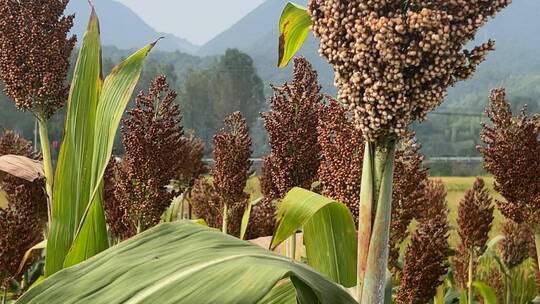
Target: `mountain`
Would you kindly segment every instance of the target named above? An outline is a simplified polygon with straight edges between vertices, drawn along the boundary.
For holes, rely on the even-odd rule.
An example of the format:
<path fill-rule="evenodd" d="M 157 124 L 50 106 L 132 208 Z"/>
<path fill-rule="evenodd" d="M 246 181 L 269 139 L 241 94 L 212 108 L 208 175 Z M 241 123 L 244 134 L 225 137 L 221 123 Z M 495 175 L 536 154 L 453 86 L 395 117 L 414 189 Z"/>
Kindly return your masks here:
<path fill-rule="evenodd" d="M 515 83 L 517 78 L 529 78 L 528 75 L 540 75 L 540 60 L 537 59 L 540 52 L 540 36 L 538 32 L 540 25 L 540 0 L 516 0 L 512 5 L 487 24 L 479 33 L 477 42 L 482 42 L 492 37 L 497 43 L 497 50 L 490 55 L 487 61 L 480 66 L 475 77 L 468 81 L 458 84 L 455 88 L 451 89 L 446 106 L 467 108 L 470 106 L 463 101 L 474 102 L 475 110 L 483 108 L 491 87 Z M 291 77 L 290 68 L 281 70 L 276 67 L 277 58 L 278 22 L 281 12 L 288 0 L 267 0 L 245 17 L 200 48 L 199 53 L 206 55 L 214 55 L 221 54 L 228 48 L 238 48 L 252 56 L 258 69 L 259 73 L 265 82 L 278 84 Z M 319 80 L 327 92 L 335 93 L 332 68 L 318 55 L 318 41 L 311 36 L 299 53 L 310 60 L 319 74 Z M 299 4 L 306 5 L 308 0 L 296 0 Z M 478 101 L 478 96 L 483 96 L 481 104 Z"/>
<path fill-rule="evenodd" d="M 167 33 L 160 33 L 156 31 L 147 24 L 136 14 L 130 9 L 124 5 L 113 0 L 93 0 L 92 2 L 97 12 L 100 19 L 102 39 L 103 45 L 108 45 L 115 46 L 122 49 L 130 49 L 139 48 L 155 40 L 160 37 L 164 37 L 157 46 L 157 50 L 168 51 L 180 51 L 193 54 L 199 48 L 188 41 Z M 72 32 L 78 36 L 80 41 L 83 37 L 90 12 L 90 6 L 86 0 L 71 0 L 66 10 L 66 14 L 75 14 L 75 23 Z"/>

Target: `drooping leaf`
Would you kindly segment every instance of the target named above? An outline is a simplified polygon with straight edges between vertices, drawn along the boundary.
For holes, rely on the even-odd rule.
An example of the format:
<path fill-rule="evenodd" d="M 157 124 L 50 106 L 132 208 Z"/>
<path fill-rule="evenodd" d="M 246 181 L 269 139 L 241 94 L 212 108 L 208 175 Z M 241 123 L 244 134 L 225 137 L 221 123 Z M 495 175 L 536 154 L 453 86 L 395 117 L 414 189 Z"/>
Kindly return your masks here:
<path fill-rule="evenodd" d="M 272 242 L 272 248 L 276 247 L 299 229 L 304 228 L 304 239 L 308 264 L 334 281 L 346 287 L 353 287 L 356 283 L 356 263 L 357 255 L 356 232 L 353 218 L 347 207 L 343 204 L 307 190 L 300 188 L 294 188 L 285 196 L 278 210 L 278 227 Z"/>
<path fill-rule="evenodd" d="M 42 162 L 31 159 L 24 156 L 16 155 L 4 155 L 0 157 L 0 172 L 2 173 L 9 174 L 14 176 L 31 182 L 39 178 L 44 177 L 43 166 Z M 1 183 L 1 177 L 0 180 Z"/>
<path fill-rule="evenodd" d="M 474 286 L 478 293 L 482 298 L 483 299 L 483 303 L 488 304 L 497 304 L 497 298 L 493 289 L 484 283 L 479 281 L 475 281 L 477 282 L 473 282 L 473 286 Z"/>
<path fill-rule="evenodd" d="M 42 241 L 33 246 L 25 252 L 25 253 L 20 263 L 19 267 L 17 271 L 17 276 L 20 275 L 25 266 L 28 259 L 33 252 L 32 251 L 45 249 L 47 244 L 47 240 L 46 239 Z"/>
<path fill-rule="evenodd" d="M 224 234 L 216 230 L 186 221 L 180 221 L 172 223 L 165 223 L 151 229 L 70 268 L 65 269 L 48 278 L 20 298 L 18 304 L 41 303 L 83 304 L 148 303 L 256 303 L 272 290 L 277 283 L 286 278 L 290 278 L 302 283 L 295 285 L 298 293 L 315 295 L 321 303 L 336 303 L 351 304 L 356 303 L 344 288 L 328 280 L 307 266 L 249 243 Z"/>
<path fill-rule="evenodd" d="M 253 206 L 258 204 L 262 199 L 262 197 L 261 197 L 249 203 L 243 215 L 241 223 L 240 239 L 244 240 L 246 234 L 249 223 L 249 221 L 251 214 L 252 208 Z"/>
<path fill-rule="evenodd" d="M 278 65 L 280 68 L 285 67 L 295 54 L 302 46 L 308 36 L 312 24 L 311 17 L 306 8 L 294 3 L 289 2 L 285 7 L 282 13 L 279 24 L 280 34 L 279 38 Z"/>

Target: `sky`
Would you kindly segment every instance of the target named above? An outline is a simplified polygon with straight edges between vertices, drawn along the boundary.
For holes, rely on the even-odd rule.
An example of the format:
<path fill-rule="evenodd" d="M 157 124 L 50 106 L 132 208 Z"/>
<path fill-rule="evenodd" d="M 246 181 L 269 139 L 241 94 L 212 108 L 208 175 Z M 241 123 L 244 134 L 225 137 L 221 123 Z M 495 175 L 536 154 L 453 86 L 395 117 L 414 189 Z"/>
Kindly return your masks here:
<path fill-rule="evenodd" d="M 263 2 L 265 0 L 117 0 L 129 7 L 147 22 L 151 27 L 160 32 L 165 32 L 174 34 L 180 38 L 184 38 L 193 43 L 201 45 L 208 41 L 229 27 Z"/>

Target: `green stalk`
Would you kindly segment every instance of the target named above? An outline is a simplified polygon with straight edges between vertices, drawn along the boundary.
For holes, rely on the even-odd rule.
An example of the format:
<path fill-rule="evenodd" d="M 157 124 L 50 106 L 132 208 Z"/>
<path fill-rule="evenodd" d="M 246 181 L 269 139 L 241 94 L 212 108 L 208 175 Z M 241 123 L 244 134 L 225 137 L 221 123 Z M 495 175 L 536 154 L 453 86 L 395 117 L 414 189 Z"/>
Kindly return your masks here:
<path fill-rule="evenodd" d="M 537 260 L 538 258 L 537 264 L 540 271 L 540 228 L 535 228 L 534 230 L 534 234 L 535 244 L 537 255 Z"/>
<path fill-rule="evenodd" d="M 363 159 L 363 168 L 361 180 L 361 187 L 359 207 L 358 237 L 357 280 L 356 292 L 357 300 L 360 301 L 362 297 L 362 292 L 364 277 L 366 269 L 369 249 L 369 244 L 371 236 L 372 212 L 374 193 L 373 166 L 374 168 L 372 143 L 366 143 Z"/>
<path fill-rule="evenodd" d="M 46 182 L 46 191 L 48 198 L 48 207 L 49 227 L 52 217 L 52 211 L 51 204 L 53 196 L 53 188 L 54 174 L 52 164 L 52 159 L 50 149 L 50 142 L 48 132 L 47 121 L 44 115 L 38 115 L 39 134 L 40 136 L 41 149 L 43 160 L 43 166 Z"/>
<path fill-rule="evenodd" d="M 291 237 L 290 236 L 286 245 L 286 256 L 294 260 L 296 256 L 296 233 L 294 233 Z"/>
<path fill-rule="evenodd" d="M 468 303 L 471 304 L 473 303 L 473 286 L 472 288 L 474 272 L 473 270 L 474 266 L 474 249 L 471 249 L 470 252 L 468 270 L 468 282 L 467 286 L 468 290 Z"/>
<path fill-rule="evenodd" d="M 512 304 L 512 284 L 512 269 L 509 269 L 509 275 L 504 277 L 506 278 L 506 304 Z"/>
<path fill-rule="evenodd" d="M 222 232 L 225 234 L 227 234 L 228 222 L 228 205 L 226 204 L 224 204 L 223 215 L 222 228 Z"/>
<path fill-rule="evenodd" d="M 7 287 L 4 287 L 3 290 L 3 297 L 2 304 L 6 304 L 7 300 Z"/>
<path fill-rule="evenodd" d="M 371 236 L 366 270 L 363 283 L 361 303 L 367 304 L 380 303 L 384 303 L 385 295 L 385 287 L 388 257 L 388 247 L 391 217 L 392 203 L 392 190 L 396 142 L 393 140 L 377 143 L 375 154 L 375 180 L 377 185 L 379 175 L 380 177 L 380 187 L 375 187 L 379 190 L 377 194 L 378 199 L 376 212 Z"/>

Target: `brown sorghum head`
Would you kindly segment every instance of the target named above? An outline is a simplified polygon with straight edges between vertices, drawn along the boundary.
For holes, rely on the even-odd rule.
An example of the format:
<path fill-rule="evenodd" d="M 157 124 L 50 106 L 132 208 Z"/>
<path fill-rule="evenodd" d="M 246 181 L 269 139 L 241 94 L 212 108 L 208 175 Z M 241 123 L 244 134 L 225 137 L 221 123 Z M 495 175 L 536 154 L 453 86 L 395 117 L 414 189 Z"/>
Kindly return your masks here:
<path fill-rule="evenodd" d="M 227 117 L 224 122 L 225 126 L 215 135 L 213 140 L 214 148 L 214 169 L 212 170 L 213 184 L 223 203 L 230 207 L 233 204 L 242 201 L 246 201 L 249 196 L 244 190 L 251 171 L 250 171 L 252 163 L 250 159 L 252 151 L 251 148 L 252 142 L 249 133 L 249 129 L 246 121 L 242 116 L 240 112 L 235 112 Z"/>
<path fill-rule="evenodd" d="M 497 303 L 504 303 L 505 295 L 505 283 L 504 278 L 497 266 L 493 265 L 489 271 L 480 278 L 481 281 L 486 283 L 490 287 L 492 288 L 495 295 L 497 299 Z M 487 303 L 482 300 L 481 304 L 482 303 Z"/>
<path fill-rule="evenodd" d="M 472 189 L 468 190 L 463 198 L 460 202 L 458 210 L 458 231 L 462 244 L 469 250 L 474 250 L 477 256 L 483 253 L 489 237 L 488 235 L 491 229 L 494 216 L 494 205 L 484 182 L 481 178 L 477 178 Z"/>
<path fill-rule="evenodd" d="M 16 278 L 18 268 L 26 251 L 43 239 L 43 234 L 47 219 L 47 198 L 44 188 L 45 184 L 43 178 L 32 182 L 23 180 L 13 176 L 6 176 L 0 184 L 0 189 L 6 193 L 8 201 L 8 206 L 5 210 L 0 208 L 0 285 L 6 284 L 8 280 Z M 35 159 L 39 159 L 39 155 L 33 152 L 31 143 L 22 138 L 14 132 L 10 131 L 4 130 L 0 140 L 0 155 L 15 154 L 24 156 Z"/>
<path fill-rule="evenodd" d="M 192 187 L 196 180 L 202 175 L 208 173 L 208 168 L 203 160 L 205 147 L 203 142 L 192 134 L 189 134 L 185 139 L 184 151 L 182 153 L 183 157 L 180 163 L 180 185 L 186 188 L 180 190 L 185 190 Z"/>
<path fill-rule="evenodd" d="M 529 245 L 531 232 L 527 226 L 523 224 L 518 224 L 508 219 L 503 225 L 502 232 L 504 239 L 498 243 L 502 260 L 508 268 L 512 269 L 520 264 L 529 257 Z"/>
<path fill-rule="evenodd" d="M 26 111 L 32 111 L 46 118 L 50 117 L 58 108 L 63 106 L 68 97 L 68 89 L 65 84 L 65 80 L 69 66 L 69 58 L 76 40 L 74 36 L 68 38 L 68 34 L 73 24 L 74 15 L 64 16 L 64 11 L 69 0 L 27 0 L 23 1 L 5 0 L 0 0 L 0 75 L 5 85 L 5 93 L 15 100 L 17 108 Z"/>
<path fill-rule="evenodd" d="M 347 111 L 338 101 L 331 99 L 330 102 L 322 107 L 319 117 L 319 124 L 317 128 L 318 134 L 318 140 L 321 151 L 321 158 L 318 172 L 319 178 L 322 188 L 322 194 L 337 200 L 347 205 L 357 223 L 358 219 L 360 191 L 362 171 L 362 163 L 364 151 L 364 144 L 362 135 L 354 126 Z"/>
<path fill-rule="evenodd" d="M 265 196 L 258 204 L 252 207 L 249 223 L 246 234 L 246 239 L 255 239 L 255 238 L 271 236 L 275 233 L 276 219 L 276 202 L 272 200 Z"/>
<path fill-rule="evenodd" d="M 422 164 L 424 158 L 420 151 L 421 145 L 414 138 L 411 133 L 401 144 L 396 153 L 395 165 L 393 183 L 392 206 L 392 216 L 390 232 L 390 240 L 389 265 L 391 270 L 395 275 L 398 271 L 398 261 L 401 244 L 409 235 L 408 228 L 413 219 L 417 219 L 421 218 L 420 214 L 428 203 L 426 201 L 429 196 L 433 196 L 436 192 L 428 192 L 429 190 L 436 191 L 432 188 L 426 189 L 428 182 L 428 170 Z M 444 195 L 441 199 L 444 201 Z"/>
<path fill-rule="evenodd" d="M 131 224 L 129 217 L 128 210 L 120 202 L 117 198 L 115 192 L 118 185 L 119 179 L 118 175 L 120 170 L 122 170 L 122 166 L 120 162 L 118 162 L 114 156 L 112 156 L 105 171 L 104 180 L 104 208 L 106 220 L 110 234 L 119 240 L 127 239 L 128 238 L 136 233 L 136 227 Z"/>
<path fill-rule="evenodd" d="M 185 142 L 183 130 L 180 124 L 181 120 L 180 109 L 174 102 L 177 95 L 168 85 L 164 76 L 158 76 L 151 84 L 148 95 L 141 92 L 137 97 L 135 108 L 129 111 L 127 117 L 123 121 L 122 129 L 125 152 L 124 157 L 117 171 L 117 186 L 115 190 L 115 196 L 127 216 L 124 219 L 132 234 L 136 227 L 145 230 L 159 223 L 162 214 L 170 204 L 173 194 L 168 192 L 165 187 L 172 181 L 180 178 Z"/>
<path fill-rule="evenodd" d="M 496 89 L 491 92 L 490 102 L 486 111 L 493 125 L 489 127 L 486 123 L 482 125 L 481 138 L 485 145 L 478 148 L 483 156 L 485 169 L 495 177 L 495 189 L 504 197 L 505 201 L 497 201 L 498 208 L 504 216 L 520 223 L 524 222 L 538 224 L 540 216 L 540 161 L 540 117 L 536 115 L 528 115 L 525 108 L 518 116 L 512 116 L 511 107 L 506 98 L 504 89 Z"/>
<path fill-rule="evenodd" d="M 317 80 L 317 74 L 307 60 L 303 58 L 296 58 L 294 64 L 294 76 L 291 84 L 286 83 L 281 87 L 274 87 L 274 93 L 270 102 L 270 112 L 261 115 L 264 121 L 265 128 L 268 132 L 271 149 L 271 153 L 265 160 L 263 164 L 266 173 L 262 178 L 271 178 L 272 182 L 262 181 L 267 185 L 271 183 L 272 187 L 267 187 L 271 199 L 282 199 L 290 189 L 296 186 L 310 189 L 312 183 L 316 180 L 319 163 L 319 155 L 320 151 L 317 139 L 317 128 L 319 113 L 319 108 L 323 99 Z"/>
<path fill-rule="evenodd" d="M 444 185 L 440 182 L 430 182 L 427 187 L 428 191 L 427 198 L 428 204 L 423 212 L 422 217 L 416 229 L 412 235 L 410 244 L 407 248 L 405 255 L 405 263 L 401 278 L 400 286 L 397 293 L 396 299 L 397 303 L 426 303 L 436 295 L 436 288 L 443 283 L 443 279 L 448 270 L 448 257 L 450 253 L 450 248 L 448 242 L 449 231 L 448 214 L 448 208 L 446 204 Z"/>
<path fill-rule="evenodd" d="M 195 217 L 204 219 L 209 226 L 214 228 L 221 229 L 223 220 L 223 202 L 219 194 L 212 183 L 207 178 L 203 177 L 195 181 L 192 191 L 190 201 L 193 209 L 192 210 Z M 234 203 L 229 207 L 228 233 L 235 236 L 239 236 L 240 233 L 241 221 L 246 205 L 248 202 L 246 197 L 245 199 Z M 250 222 L 250 227 L 257 225 Z"/>
<path fill-rule="evenodd" d="M 313 23 L 313 31 L 320 40 L 320 53 L 335 69 L 335 83 L 339 90 L 338 96 L 353 113 L 356 126 L 360 129 L 365 137 L 372 140 L 385 136 L 404 135 L 412 121 L 425 119 L 427 113 L 442 103 L 448 88 L 457 82 L 469 78 L 490 51 L 494 49 L 494 44 L 491 40 L 470 50 L 464 48 L 473 39 L 478 29 L 499 11 L 510 4 L 512 0 L 488 1 L 472 1 L 464 0 L 442 1 L 420 0 L 405 1 L 401 0 L 309 0 L 309 8 Z"/>

